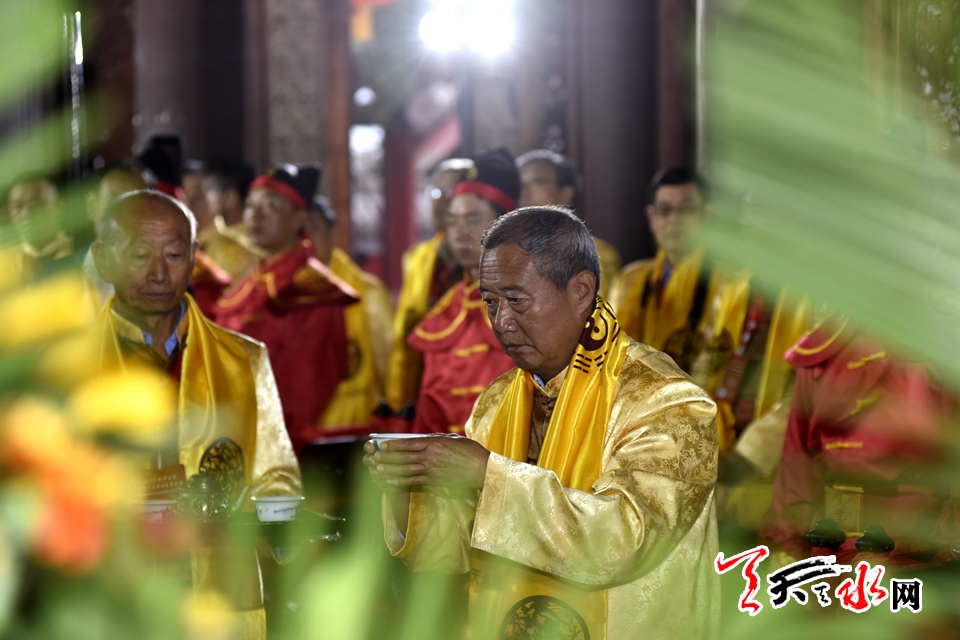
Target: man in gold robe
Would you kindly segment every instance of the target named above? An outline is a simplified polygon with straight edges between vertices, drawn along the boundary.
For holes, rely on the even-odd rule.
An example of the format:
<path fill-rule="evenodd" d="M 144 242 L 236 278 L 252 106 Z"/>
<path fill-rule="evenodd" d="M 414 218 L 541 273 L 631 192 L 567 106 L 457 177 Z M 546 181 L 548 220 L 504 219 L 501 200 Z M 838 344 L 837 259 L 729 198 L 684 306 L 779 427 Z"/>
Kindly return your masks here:
<path fill-rule="evenodd" d="M 444 294 L 463 279 L 463 271 L 450 248 L 446 235 L 446 221 L 453 190 L 460 181 L 465 171 L 474 165 L 471 159 L 454 158 L 442 162 L 437 169 L 431 192 L 431 206 L 436 233 L 432 238 L 413 247 L 405 253 L 402 260 L 403 280 L 394 318 L 393 339 L 385 384 L 385 397 L 390 410 L 406 420 L 412 418 L 414 404 L 417 398 L 423 367 L 423 354 L 408 344 L 407 338 L 427 313 Z"/>
<path fill-rule="evenodd" d="M 149 366 L 166 374 L 178 386 L 179 424 L 159 450 L 156 466 L 164 469 L 181 465 L 187 478 L 203 471 L 215 475 L 235 495 L 248 486 L 248 496 L 301 494 L 300 470 L 284 425 L 276 383 L 263 344 L 215 325 L 202 315 L 187 289 L 193 269 L 196 226 L 191 212 L 174 199 L 156 191 L 136 191 L 120 197 L 105 212 L 93 251 L 98 271 L 115 287 L 115 296 L 108 300 L 98 320 L 101 366 Z M 239 573 L 247 577 L 243 584 L 208 584 L 218 572 L 201 571 L 195 577 L 195 588 L 215 588 L 235 596 L 233 601 L 244 638 L 265 638 L 265 619 L 255 559 L 251 554 L 248 566 Z"/>
<path fill-rule="evenodd" d="M 83 253 L 75 251 L 73 240 L 64 230 L 62 222 L 63 206 L 56 185 L 44 176 L 28 176 L 14 184 L 8 195 L 7 207 L 13 229 L 19 237 L 20 242 L 18 246 L 7 249 L 11 273 L 6 275 L 16 282 L 26 284 L 68 270 L 80 268 Z"/>
<path fill-rule="evenodd" d="M 388 293 L 382 282 L 375 276 L 362 270 L 346 252 L 334 246 L 334 228 L 337 221 L 336 214 L 327 198 L 323 196 L 315 196 L 308 211 L 305 227 L 306 233 L 313 243 L 315 257 L 360 294 L 359 302 L 345 308 L 346 333 L 349 346 L 349 362 L 345 378 L 341 380 L 332 398 L 319 419 L 317 426 L 324 430 L 343 429 L 369 431 L 372 415 L 383 395 L 383 385 L 392 339 L 393 306 Z"/>
<path fill-rule="evenodd" d="M 719 631 L 719 581 L 711 565 L 718 552 L 714 496 L 717 456 L 714 402 L 662 353 L 628 338 L 610 307 L 597 293 L 599 261 L 593 241 L 582 221 L 564 208 L 524 208 L 500 218 L 485 235 L 479 285 L 496 338 L 518 366 L 496 380 L 481 395 L 466 428 L 467 438 L 437 436 L 366 444 L 364 463 L 384 490 L 385 537 L 390 550 L 415 570 L 447 570 L 470 574 L 471 638 L 540 637 L 561 627 L 567 636 L 600 640 L 716 637 Z"/>
<path fill-rule="evenodd" d="M 582 189 L 582 178 L 572 162 L 564 156 L 548 149 L 537 149 L 523 154 L 517 158 L 517 166 L 520 171 L 522 188 L 519 203 L 521 207 L 536 206 L 559 205 L 573 209 Z M 608 242 L 595 237 L 594 240 L 600 260 L 600 295 L 608 299 L 611 288 L 621 269 L 621 256 Z"/>

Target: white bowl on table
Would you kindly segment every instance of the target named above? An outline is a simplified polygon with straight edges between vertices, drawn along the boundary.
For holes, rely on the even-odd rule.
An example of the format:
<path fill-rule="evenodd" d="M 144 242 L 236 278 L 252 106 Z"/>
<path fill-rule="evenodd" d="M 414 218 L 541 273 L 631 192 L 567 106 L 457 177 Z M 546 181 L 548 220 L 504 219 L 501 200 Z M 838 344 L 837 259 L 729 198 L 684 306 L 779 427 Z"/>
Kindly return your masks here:
<path fill-rule="evenodd" d="M 297 510 L 302 501 L 305 499 L 304 496 L 255 496 L 251 498 L 256 506 L 258 519 L 261 522 L 279 522 L 292 521 L 296 519 Z"/>

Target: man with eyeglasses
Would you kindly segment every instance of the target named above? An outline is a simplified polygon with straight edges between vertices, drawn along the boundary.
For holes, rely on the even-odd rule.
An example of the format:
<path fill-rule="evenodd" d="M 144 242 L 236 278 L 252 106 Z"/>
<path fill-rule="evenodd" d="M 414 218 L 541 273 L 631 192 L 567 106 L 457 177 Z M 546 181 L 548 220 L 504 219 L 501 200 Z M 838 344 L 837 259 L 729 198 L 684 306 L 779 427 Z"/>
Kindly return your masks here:
<path fill-rule="evenodd" d="M 630 336 L 670 355 L 684 371 L 690 373 L 697 349 L 697 335 L 701 329 L 707 301 L 713 299 L 718 287 L 717 276 L 705 261 L 703 249 L 694 242 L 694 231 L 703 220 L 706 183 L 692 168 L 680 166 L 663 170 L 655 176 L 649 187 L 646 217 L 660 250 L 653 259 L 634 262 L 624 268 L 611 298 L 621 324 Z"/>
<path fill-rule="evenodd" d="M 718 491 L 718 510 L 721 518 L 731 517 L 747 528 L 757 528 L 772 498 L 772 479 L 778 465 L 791 401 L 794 372 L 782 355 L 812 326 L 812 308 L 810 302 L 783 291 L 762 291 L 749 272 L 710 263 L 695 240 L 695 231 L 706 217 L 707 183 L 690 167 L 672 167 L 657 174 L 650 185 L 646 215 L 659 249 L 655 258 L 626 265 L 612 295 L 612 302 L 622 327 L 633 338 L 665 352 L 712 396 L 718 407 L 717 424 L 721 456 L 720 482 L 736 489 Z"/>

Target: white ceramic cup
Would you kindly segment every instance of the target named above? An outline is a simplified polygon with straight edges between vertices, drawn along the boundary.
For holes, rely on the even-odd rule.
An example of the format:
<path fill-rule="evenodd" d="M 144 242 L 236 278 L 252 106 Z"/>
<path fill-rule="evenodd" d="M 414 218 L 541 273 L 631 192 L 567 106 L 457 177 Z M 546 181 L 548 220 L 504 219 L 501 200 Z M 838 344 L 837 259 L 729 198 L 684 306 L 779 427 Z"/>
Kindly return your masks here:
<path fill-rule="evenodd" d="M 305 498 L 302 496 L 254 496 L 252 498 L 256 507 L 259 522 L 276 522 L 291 521 L 296 518 L 297 509 L 300 504 Z"/>
<path fill-rule="evenodd" d="M 176 501 L 171 499 L 149 499 L 137 501 L 133 504 L 140 508 L 143 520 L 150 524 L 156 524 L 168 521 L 173 518 L 175 513 Z"/>
<path fill-rule="evenodd" d="M 368 436 L 369 440 L 373 441 L 377 450 L 379 451 L 381 443 L 387 440 L 397 440 L 428 437 L 442 435 L 444 434 L 424 434 L 402 433 L 373 433 Z"/>

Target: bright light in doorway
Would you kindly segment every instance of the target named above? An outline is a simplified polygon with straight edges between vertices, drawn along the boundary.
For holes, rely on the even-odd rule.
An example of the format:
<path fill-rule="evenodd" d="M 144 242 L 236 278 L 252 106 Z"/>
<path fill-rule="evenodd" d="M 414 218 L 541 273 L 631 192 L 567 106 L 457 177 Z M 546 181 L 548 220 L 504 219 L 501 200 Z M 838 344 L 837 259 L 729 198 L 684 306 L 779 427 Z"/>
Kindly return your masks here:
<path fill-rule="evenodd" d="M 429 11 L 421 21 L 419 27 L 419 33 L 421 38 L 428 47 L 437 51 L 447 53 L 460 47 L 460 32 L 462 27 L 460 18 L 455 13 L 442 9 Z"/>
<path fill-rule="evenodd" d="M 385 136 L 385 131 L 383 127 L 378 125 L 355 125 L 350 128 L 350 149 L 352 154 L 357 155 L 367 153 L 382 147 Z"/>
<path fill-rule="evenodd" d="M 363 86 L 356 90 L 354 97 L 354 101 L 356 105 L 363 107 L 372 105 L 376 100 L 376 93 L 371 87 Z"/>
<path fill-rule="evenodd" d="M 438 8 L 427 13 L 421 21 L 419 29 L 421 38 L 428 47 L 440 52 L 451 52 L 465 46 L 482 55 L 492 57 L 507 52 L 512 45 L 514 38 L 514 29 L 512 13 L 512 0 L 446 0 L 442 2 L 435 0 Z"/>

